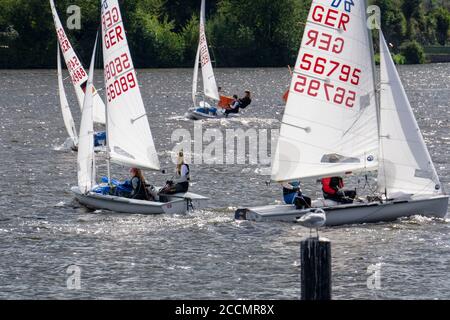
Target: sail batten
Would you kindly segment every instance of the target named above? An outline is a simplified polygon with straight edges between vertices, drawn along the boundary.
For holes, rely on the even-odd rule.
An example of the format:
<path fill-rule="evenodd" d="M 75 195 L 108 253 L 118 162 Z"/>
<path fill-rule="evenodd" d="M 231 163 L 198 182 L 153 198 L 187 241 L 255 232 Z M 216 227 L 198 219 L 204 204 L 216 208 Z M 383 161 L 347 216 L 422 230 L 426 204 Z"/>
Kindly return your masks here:
<path fill-rule="evenodd" d="M 103 57 L 104 61 L 104 72 L 107 101 L 107 141 L 110 160 L 115 163 L 146 169 L 159 170 L 160 166 L 157 154 L 140 90 L 133 62 L 131 56 L 119 5 L 117 0 L 101 0 Z"/>
<path fill-rule="evenodd" d="M 378 180 L 379 192 L 387 192 L 388 197 L 399 192 L 420 195 L 438 194 L 442 193 L 439 179 L 435 168 L 416 120 L 414 114 L 382 32 L 380 32 L 380 49 L 381 91 L 380 95 L 381 105 L 381 124 L 380 141 L 381 159 Z"/>
<path fill-rule="evenodd" d="M 371 57 L 369 34 L 366 23 L 366 8 L 364 1 L 352 2 L 341 2 L 322 0 L 313 0 L 306 24 L 301 46 L 294 70 L 284 116 L 282 122 L 279 139 L 272 167 L 272 180 L 277 181 L 287 181 L 305 178 L 314 178 L 377 170 L 378 166 L 378 132 L 376 96 L 374 78 L 374 70 Z"/>
<path fill-rule="evenodd" d="M 56 10 L 56 8 L 53 0 L 49 0 L 56 30 L 59 45 L 62 51 L 65 62 L 70 75 L 71 80 L 74 87 L 78 103 L 81 110 L 83 108 L 85 92 L 88 79 L 88 75 L 75 52 L 73 47 L 66 34 Z M 99 95 L 94 95 L 94 122 L 105 124 L 105 105 Z"/>

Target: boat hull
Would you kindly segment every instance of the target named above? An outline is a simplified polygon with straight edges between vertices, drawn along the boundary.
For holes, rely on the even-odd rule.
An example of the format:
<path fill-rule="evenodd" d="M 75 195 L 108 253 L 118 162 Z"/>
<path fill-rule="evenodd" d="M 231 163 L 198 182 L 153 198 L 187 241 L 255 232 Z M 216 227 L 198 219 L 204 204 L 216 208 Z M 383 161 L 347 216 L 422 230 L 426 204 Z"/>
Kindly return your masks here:
<path fill-rule="evenodd" d="M 193 110 L 189 110 L 186 115 L 187 118 L 193 120 L 202 120 L 217 119 L 230 118 L 234 118 L 239 116 L 239 114 L 229 114 L 227 118 L 222 112 L 217 112 L 217 114 L 215 115 L 207 114 Z"/>
<path fill-rule="evenodd" d="M 448 208 L 448 196 L 437 196 L 424 199 L 415 199 L 400 201 L 392 201 L 384 203 L 377 202 L 361 204 L 340 205 L 332 207 L 322 207 L 326 214 L 326 226 L 332 226 L 354 224 L 382 222 L 392 221 L 399 218 L 417 215 L 442 218 L 446 216 Z M 255 221 L 280 221 L 295 222 L 311 210 L 296 210 L 294 205 L 275 205 L 271 206 L 238 209 L 236 212 L 236 219 Z"/>
<path fill-rule="evenodd" d="M 197 209 L 203 207 L 208 198 L 191 193 L 179 194 L 168 196 L 169 201 L 164 203 L 158 202 L 130 199 L 121 197 L 99 194 L 91 192 L 87 194 L 82 194 L 76 186 L 71 188 L 78 202 L 90 209 L 99 210 L 107 210 L 120 213 L 152 215 L 163 214 L 184 214 L 193 209 Z"/>

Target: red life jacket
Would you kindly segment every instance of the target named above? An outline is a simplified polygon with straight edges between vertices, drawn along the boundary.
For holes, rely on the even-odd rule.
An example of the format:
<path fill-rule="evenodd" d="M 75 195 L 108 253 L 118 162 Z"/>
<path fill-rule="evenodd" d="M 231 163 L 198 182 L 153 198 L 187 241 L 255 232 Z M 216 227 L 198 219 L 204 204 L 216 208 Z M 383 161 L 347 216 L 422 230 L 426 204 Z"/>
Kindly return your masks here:
<path fill-rule="evenodd" d="M 344 184 L 342 178 L 338 177 L 329 177 L 327 178 L 323 178 L 321 182 L 322 182 L 322 190 L 326 193 L 330 195 L 332 195 L 336 194 L 338 190 L 344 187 Z"/>

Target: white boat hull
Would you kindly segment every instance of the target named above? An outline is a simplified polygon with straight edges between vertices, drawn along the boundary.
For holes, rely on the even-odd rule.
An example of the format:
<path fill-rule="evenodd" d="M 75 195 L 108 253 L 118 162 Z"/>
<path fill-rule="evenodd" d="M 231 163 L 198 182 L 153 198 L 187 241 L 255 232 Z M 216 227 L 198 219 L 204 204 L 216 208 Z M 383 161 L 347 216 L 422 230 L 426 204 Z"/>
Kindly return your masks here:
<path fill-rule="evenodd" d="M 326 214 L 326 226 L 333 226 L 351 224 L 371 223 L 389 221 L 395 220 L 402 217 L 407 217 L 417 215 L 442 218 L 446 216 L 448 208 L 448 196 L 437 196 L 429 198 L 393 201 L 382 203 L 378 202 L 366 203 L 358 203 L 346 205 L 340 205 L 332 207 L 322 207 Z M 255 221 L 278 221 L 295 222 L 305 214 L 311 210 L 297 210 L 294 205 L 273 205 L 269 206 L 238 209 L 235 215 L 235 219 Z"/>
<path fill-rule="evenodd" d="M 217 119 L 230 118 L 234 118 L 239 116 L 239 114 L 229 114 L 227 118 L 221 111 L 218 111 L 216 115 L 207 114 L 193 110 L 188 110 L 188 111 L 186 115 L 187 118 L 193 120 L 202 120 Z"/>
<path fill-rule="evenodd" d="M 193 209 L 199 209 L 203 207 L 208 198 L 191 193 L 178 194 L 167 196 L 169 201 L 164 203 L 158 202 L 139 200 L 107 195 L 104 195 L 91 192 L 87 194 L 83 194 L 80 192 L 78 187 L 72 187 L 71 189 L 79 203 L 91 209 L 98 210 L 107 210 L 120 213 L 152 215 L 161 214 L 184 214 Z"/>

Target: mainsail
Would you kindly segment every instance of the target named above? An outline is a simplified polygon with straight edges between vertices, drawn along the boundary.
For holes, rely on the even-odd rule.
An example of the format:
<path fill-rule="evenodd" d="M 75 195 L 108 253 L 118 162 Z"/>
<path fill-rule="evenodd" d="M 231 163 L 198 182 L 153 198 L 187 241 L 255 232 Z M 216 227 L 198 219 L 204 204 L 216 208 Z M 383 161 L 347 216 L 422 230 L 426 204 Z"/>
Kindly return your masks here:
<path fill-rule="evenodd" d="M 104 71 L 107 99 L 107 136 L 108 151 L 111 161 L 121 164 L 146 169 L 152 169 L 159 170 L 159 162 L 139 87 L 128 44 L 120 10 L 118 0 L 101 0 L 102 22 L 102 34 L 104 65 Z"/>
<path fill-rule="evenodd" d="M 58 46 L 57 51 L 57 63 L 58 83 L 58 87 L 60 102 L 64 123 L 69 136 L 72 139 L 74 147 L 78 145 L 78 140 L 77 133 L 75 125 L 65 92 L 63 80 L 62 76 L 61 59 L 60 49 Z"/>
<path fill-rule="evenodd" d="M 376 96 L 371 38 L 366 23 L 366 6 L 364 1 L 313 0 L 306 26 L 298 58 L 295 67 L 288 100 L 282 123 L 277 149 L 273 159 L 272 176 L 273 181 L 286 181 L 303 178 L 315 178 L 374 170 L 378 169 L 378 126 Z"/>
<path fill-rule="evenodd" d="M 380 52 L 381 84 L 380 103 L 381 107 L 380 144 L 380 166 L 378 178 L 379 192 L 386 192 L 388 197 L 397 192 L 416 194 L 436 194 L 442 192 L 438 176 L 416 120 L 400 78 L 383 35 L 380 30 Z"/>
<path fill-rule="evenodd" d="M 200 21 L 200 29 L 199 44 L 196 57 L 194 69 L 193 86 L 193 96 L 194 106 L 196 103 L 197 88 L 198 76 L 198 65 L 200 60 L 202 72 L 202 76 L 204 91 L 205 96 L 218 101 L 220 100 L 218 89 L 215 78 L 212 64 L 210 56 L 206 37 L 205 28 L 205 0 L 202 0 L 201 6 Z"/>
<path fill-rule="evenodd" d="M 49 0 L 53 16 L 58 39 L 71 79 L 73 85 L 75 89 L 75 91 L 80 108 L 82 109 L 88 76 L 76 54 L 66 34 L 56 10 L 53 0 Z M 95 90 L 94 95 L 94 122 L 105 124 L 105 106 L 102 100 Z"/>
<path fill-rule="evenodd" d="M 93 105 L 94 89 L 93 82 L 95 59 L 97 44 L 97 38 L 96 40 L 92 57 L 90 67 L 87 85 L 87 91 L 84 99 L 81 123 L 80 129 L 79 144 L 77 163 L 78 163 L 78 184 L 80 191 L 84 194 L 90 191 L 95 184 L 95 165 L 94 144 L 94 140 L 93 136 L 94 132 L 93 123 Z"/>

